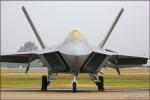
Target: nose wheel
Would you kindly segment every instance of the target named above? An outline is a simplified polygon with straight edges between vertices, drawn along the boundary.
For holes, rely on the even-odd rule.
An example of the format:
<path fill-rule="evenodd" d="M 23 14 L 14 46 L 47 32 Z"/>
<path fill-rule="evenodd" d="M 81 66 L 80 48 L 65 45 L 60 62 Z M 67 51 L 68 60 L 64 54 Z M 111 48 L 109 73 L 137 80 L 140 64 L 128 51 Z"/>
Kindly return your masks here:
<path fill-rule="evenodd" d="M 76 89 L 77 84 L 78 83 L 74 82 L 72 84 L 72 89 L 73 93 L 76 93 L 77 89 L 77 87 Z"/>
<path fill-rule="evenodd" d="M 77 83 L 76 78 L 76 74 L 73 75 L 72 88 L 72 92 L 75 93 L 77 92 Z"/>

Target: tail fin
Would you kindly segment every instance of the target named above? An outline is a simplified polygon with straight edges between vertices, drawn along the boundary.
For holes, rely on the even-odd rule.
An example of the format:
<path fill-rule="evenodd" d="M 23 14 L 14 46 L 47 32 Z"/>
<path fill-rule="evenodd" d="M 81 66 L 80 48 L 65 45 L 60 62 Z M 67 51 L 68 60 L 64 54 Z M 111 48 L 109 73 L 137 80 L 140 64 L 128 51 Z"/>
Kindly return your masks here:
<path fill-rule="evenodd" d="M 45 47 L 45 46 L 37 31 L 31 19 L 24 6 L 23 5 L 22 9 L 24 13 L 24 14 L 26 17 L 31 27 L 37 38 L 43 50 Z"/>
<path fill-rule="evenodd" d="M 120 11 L 112 24 L 112 25 L 109 30 L 102 42 L 98 45 L 99 48 L 103 48 L 105 44 L 113 30 L 117 23 L 122 14 L 124 10 L 123 7 Z"/>

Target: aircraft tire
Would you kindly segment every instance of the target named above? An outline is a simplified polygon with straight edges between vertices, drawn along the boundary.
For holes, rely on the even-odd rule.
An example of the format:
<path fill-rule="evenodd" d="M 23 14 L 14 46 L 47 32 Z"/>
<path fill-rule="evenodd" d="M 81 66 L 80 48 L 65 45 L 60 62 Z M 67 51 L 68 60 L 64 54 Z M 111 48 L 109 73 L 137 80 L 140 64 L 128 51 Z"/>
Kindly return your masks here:
<path fill-rule="evenodd" d="M 98 91 L 104 91 L 104 80 L 103 76 L 99 76 L 99 78 L 100 82 L 96 82 L 97 88 L 98 86 Z"/>
<path fill-rule="evenodd" d="M 47 80 L 47 76 L 42 76 L 42 89 L 40 90 L 45 91 L 47 90 L 47 82 L 48 84 Z"/>
<path fill-rule="evenodd" d="M 76 93 L 76 89 L 77 91 L 76 86 L 77 86 L 76 82 L 73 82 L 72 85 L 73 89 L 73 93 Z"/>

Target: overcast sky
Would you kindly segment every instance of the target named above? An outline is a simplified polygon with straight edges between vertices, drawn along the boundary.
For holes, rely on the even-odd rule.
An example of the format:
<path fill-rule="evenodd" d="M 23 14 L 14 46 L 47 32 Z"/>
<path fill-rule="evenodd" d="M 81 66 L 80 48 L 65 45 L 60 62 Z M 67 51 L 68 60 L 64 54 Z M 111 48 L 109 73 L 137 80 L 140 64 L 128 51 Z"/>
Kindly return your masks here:
<path fill-rule="evenodd" d="M 41 49 L 39 44 L 24 15 L 21 9 L 23 5 L 25 6 L 39 33 L 45 44 L 50 47 L 51 46 L 62 43 L 67 36 L 70 30 L 77 27 L 80 27 L 81 31 L 84 33 L 86 38 L 91 45 L 97 46 L 101 41 L 104 37 L 121 8 L 123 7 L 125 10 L 116 26 L 106 44 L 105 48 L 113 50 L 123 54 L 135 56 L 140 56 L 149 57 L 149 1 L 105 1 L 107 2 L 101 1 L 43 1 L 45 2 L 38 1 L 1 1 L 1 32 L 2 30 L 1 37 L 1 43 L 2 47 L 1 49 L 2 53 L 13 53 L 17 51 L 26 41 L 31 41 L 35 42 L 37 46 Z"/>

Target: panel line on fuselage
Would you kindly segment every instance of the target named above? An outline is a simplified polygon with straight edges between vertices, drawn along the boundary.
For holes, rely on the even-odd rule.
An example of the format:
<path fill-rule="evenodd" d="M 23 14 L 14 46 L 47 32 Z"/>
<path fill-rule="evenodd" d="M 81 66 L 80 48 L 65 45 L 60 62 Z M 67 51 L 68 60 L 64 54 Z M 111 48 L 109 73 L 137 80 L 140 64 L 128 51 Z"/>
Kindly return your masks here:
<path fill-rule="evenodd" d="M 59 56 L 66 66 L 66 72 L 70 71 L 69 65 L 67 63 L 59 51 L 57 51 L 57 52 Z"/>

